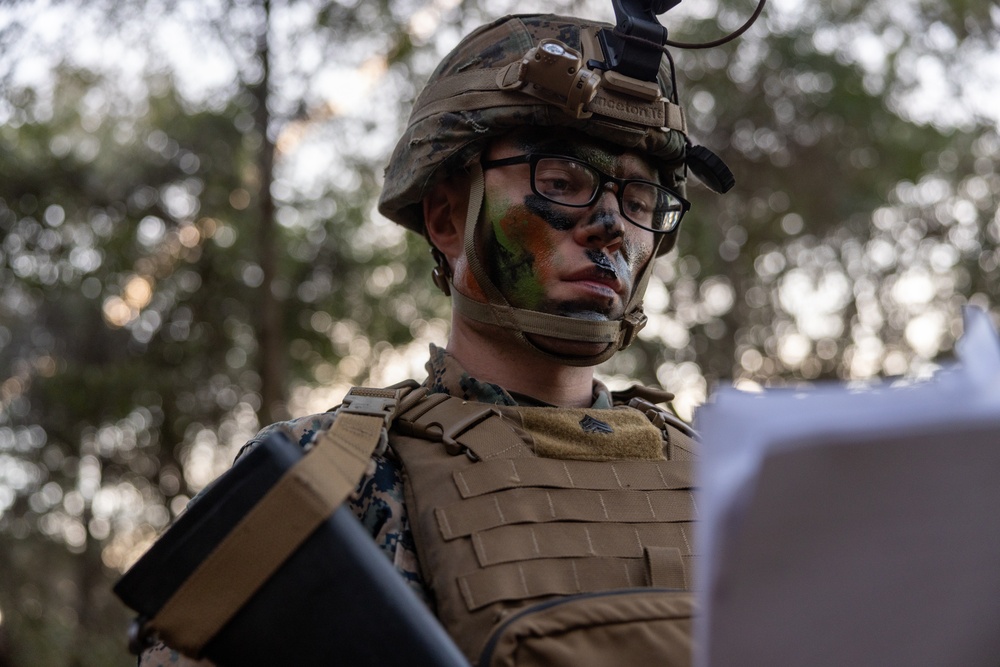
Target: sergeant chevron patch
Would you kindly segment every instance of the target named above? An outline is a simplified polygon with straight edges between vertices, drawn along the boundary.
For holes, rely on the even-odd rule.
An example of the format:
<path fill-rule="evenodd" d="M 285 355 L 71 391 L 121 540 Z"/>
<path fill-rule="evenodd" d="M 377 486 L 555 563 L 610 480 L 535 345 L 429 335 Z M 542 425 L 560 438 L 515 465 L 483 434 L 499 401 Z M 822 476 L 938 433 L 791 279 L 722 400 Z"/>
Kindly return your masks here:
<path fill-rule="evenodd" d="M 604 433 L 609 434 L 614 432 L 610 425 L 589 415 L 585 415 L 579 422 L 583 431 L 590 433 Z"/>

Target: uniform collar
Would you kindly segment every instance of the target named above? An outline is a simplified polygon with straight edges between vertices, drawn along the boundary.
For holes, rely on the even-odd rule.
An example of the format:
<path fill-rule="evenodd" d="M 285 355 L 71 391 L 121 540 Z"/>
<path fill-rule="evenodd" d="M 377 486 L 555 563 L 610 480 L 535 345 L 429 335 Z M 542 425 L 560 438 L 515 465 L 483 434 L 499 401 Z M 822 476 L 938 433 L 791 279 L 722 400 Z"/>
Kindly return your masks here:
<path fill-rule="evenodd" d="M 430 348 L 430 358 L 426 365 L 428 377 L 424 384 L 430 388 L 430 393 L 445 393 L 469 401 L 508 406 L 552 406 L 527 395 L 511 393 L 496 384 L 478 380 L 470 376 L 455 358 L 445 350 L 431 343 Z M 612 401 L 609 389 L 601 382 L 594 379 L 591 409 L 607 409 L 612 407 Z"/>

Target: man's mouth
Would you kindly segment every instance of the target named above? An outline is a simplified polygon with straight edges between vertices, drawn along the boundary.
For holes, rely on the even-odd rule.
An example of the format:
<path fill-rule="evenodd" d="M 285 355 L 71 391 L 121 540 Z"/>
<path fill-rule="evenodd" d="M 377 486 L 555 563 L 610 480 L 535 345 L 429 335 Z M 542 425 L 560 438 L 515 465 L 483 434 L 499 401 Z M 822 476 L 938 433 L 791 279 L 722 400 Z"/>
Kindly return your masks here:
<path fill-rule="evenodd" d="M 618 295 L 623 291 L 624 286 L 614 270 L 607 269 L 595 265 L 584 268 L 571 274 L 564 279 L 567 282 L 577 283 L 581 285 L 591 287 L 597 291 L 608 294 L 610 296 Z"/>

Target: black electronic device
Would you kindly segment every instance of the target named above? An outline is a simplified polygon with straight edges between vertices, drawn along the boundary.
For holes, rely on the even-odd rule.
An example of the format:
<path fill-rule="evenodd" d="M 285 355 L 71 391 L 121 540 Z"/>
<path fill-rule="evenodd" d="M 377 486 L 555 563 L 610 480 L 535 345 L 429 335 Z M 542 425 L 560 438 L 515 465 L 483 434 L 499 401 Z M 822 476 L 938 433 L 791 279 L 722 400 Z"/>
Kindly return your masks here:
<path fill-rule="evenodd" d="M 656 81 L 664 46 L 667 40 L 667 30 L 656 17 L 679 4 L 680 0 L 612 0 L 617 23 L 614 30 L 602 29 L 598 34 L 605 61 L 605 67 L 626 76 L 645 81 Z"/>
<path fill-rule="evenodd" d="M 383 665 L 469 667 L 465 659 L 417 593 L 413 592 L 348 508 L 341 506 L 324 522 L 205 646 L 203 654 L 218 665 L 262 666 L 279 664 L 377 666 Z M 115 593 L 140 615 L 132 629 L 133 651 L 148 645 L 147 624 L 232 528 L 305 453 L 285 435 L 278 431 L 242 458 L 193 504 L 115 586 Z"/>

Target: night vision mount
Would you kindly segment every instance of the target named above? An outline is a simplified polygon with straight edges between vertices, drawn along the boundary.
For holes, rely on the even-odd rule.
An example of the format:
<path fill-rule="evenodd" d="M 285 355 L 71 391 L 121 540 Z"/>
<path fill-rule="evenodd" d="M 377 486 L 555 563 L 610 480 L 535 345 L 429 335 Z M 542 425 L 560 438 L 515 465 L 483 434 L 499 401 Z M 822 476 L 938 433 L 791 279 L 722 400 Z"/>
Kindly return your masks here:
<path fill-rule="evenodd" d="M 604 63 L 592 63 L 602 69 L 608 69 L 639 80 L 655 82 L 664 48 L 668 36 L 667 29 L 657 20 L 657 15 L 662 14 L 679 4 L 681 0 L 612 0 L 617 23 L 613 31 L 606 28 L 598 32 L 598 38 L 605 59 Z"/>
<path fill-rule="evenodd" d="M 754 23 L 762 10 L 766 0 L 759 0 L 756 10 L 749 20 L 737 30 L 721 39 L 701 44 L 674 42 L 668 39 L 668 31 L 656 17 L 678 5 L 681 0 L 612 0 L 617 23 L 613 29 L 603 28 L 597 35 L 604 59 L 603 63 L 593 60 L 588 62 L 589 67 L 615 73 L 623 77 L 644 82 L 656 82 L 662 56 L 666 54 L 671 67 L 673 103 L 677 103 L 677 89 L 672 58 L 665 47 L 672 46 L 683 48 L 706 48 L 722 44 L 740 35 Z M 719 193 L 725 193 L 735 185 L 735 178 L 726 164 L 710 150 L 702 146 L 694 146 L 689 143 L 685 163 L 689 170 L 709 188 Z"/>

